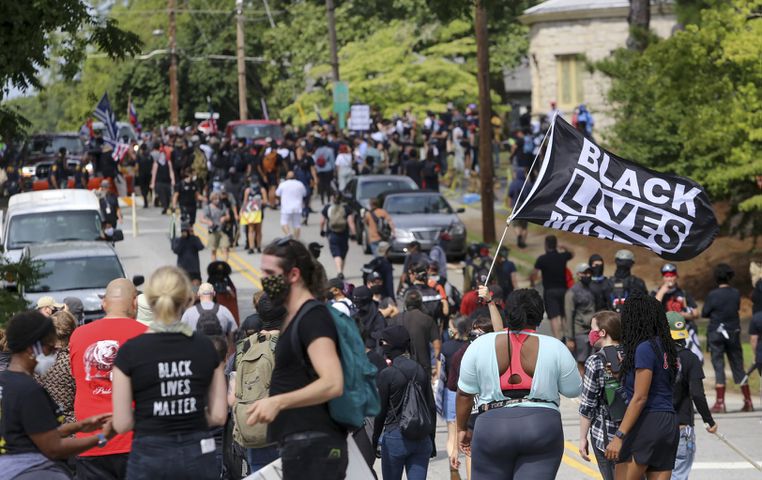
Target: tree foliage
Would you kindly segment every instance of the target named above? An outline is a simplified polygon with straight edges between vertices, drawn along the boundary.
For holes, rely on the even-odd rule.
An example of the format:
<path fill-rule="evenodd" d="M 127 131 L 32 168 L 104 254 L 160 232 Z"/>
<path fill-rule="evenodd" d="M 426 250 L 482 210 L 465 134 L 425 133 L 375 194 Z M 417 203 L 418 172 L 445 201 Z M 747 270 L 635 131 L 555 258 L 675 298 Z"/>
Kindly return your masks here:
<path fill-rule="evenodd" d="M 350 81 L 351 101 L 374 104 L 389 113 L 404 105 L 419 112 L 429 108 L 442 108 L 449 99 L 465 104 L 476 100 L 473 28 L 468 18 L 440 20 L 434 5 L 429 6 L 426 0 L 337 0 L 335 13 L 342 79 Z M 327 113 L 331 105 L 328 33 L 324 0 L 269 0 L 276 26 L 272 29 L 259 2 L 245 2 L 245 52 L 248 57 L 262 57 L 262 62 L 247 62 L 247 99 L 250 118 L 262 118 L 261 98 L 266 100 L 270 116 L 303 120 L 298 108 L 304 110 L 306 120 L 315 118 L 314 104 Z M 75 130 L 81 126 L 104 91 L 108 91 L 118 118 L 125 118 L 127 99 L 131 96 L 143 125 L 167 125 L 169 116 L 168 55 L 159 53 L 148 58 L 112 59 L 105 56 L 88 56 L 80 65 L 80 71 L 73 79 L 57 76 L 37 96 L 10 101 L 33 122 L 29 130 Z M 184 123 L 192 121 L 194 112 L 208 110 L 207 95 L 224 122 L 238 117 L 236 62 L 211 58 L 210 54 L 235 56 L 235 17 L 231 0 L 183 0 L 176 14 L 180 119 Z M 125 4 L 117 1 L 109 16 L 141 40 L 144 54 L 167 48 L 166 0 L 132 0 Z M 500 79 L 502 69 L 515 66 L 528 47 L 525 27 L 503 19 L 512 17 L 496 7 L 490 54 L 495 80 Z M 392 53 L 406 64 L 393 66 L 384 53 Z M 373 87 L 396 89 L 394 95 L 379 95 Z M 494 81 L 493 86 L 499 94 L 501 81 Z M 391 38 L 400 39 L 401 45 L 389 44 Z M 388 28 L 392 24 L 401 28 L 397 33 Z M 403 101 L 406 91 L 414 96 Z"/>
<path fill-rule="evenodd" d="M 596 66 L 614 80 L 608 96 L 615 107 L 616 124 L 613 128 L 611 140 L 621 154 L 655 168 L 691 177 L 707 187 L 715 199 L 729 199 L 736 207 L 740 204 L 746 213 L 734 216 L 734 223 L 757 235 L 762 232 L 762 194 L 756 184 L 754 176 L 762 174 L 762 22 L 760 15 L 762 0 L 720 2 L 701 11 L 698 23 L 690 24 L 667 39 L 651 43 L 643 53 L 619 50 Z"/>
<path fill-rule="evenodd" d="M 29 304 L 23 297 L 20 292 L 34 285 L 43 277 L 42 268 L 42 264 L 27 257 L 16 263 L 10 263 L 6 261 L 4 257 L 0 254 L 0 283 L 7 282 L 16 286 L 14 289 L 0 288 L 0 326 L 4 325 L 12 316 L 19 312 L 29 308 Z"/>
<path fill-rule="evenodd" d="M 0 84 L 3 88 L 0 100 L 9 93 L 9 86 L 24 91 L 32 87 L 38 89 L 43 87 L 39 74 L 54 67 L 49 73 L 70 79 L 78 73 L 89 48 L 100 51 L 113 59 L 121 59 L 140 50 L 140 42 L 134 33 L 120 29 L 115 18 L 99 19 L 84 0 L 36 0 L 30 2 L 10 1 L 0 2 L 0 15 L 4 31 L 0 38 Z M 0 124 L 5 135 L 11 135 L 27 122 L 22 116 L 4 106 L 0 106 Z M 55 66 L 50 64 L 50 58 L 53 51 L 59 60 Z"/>

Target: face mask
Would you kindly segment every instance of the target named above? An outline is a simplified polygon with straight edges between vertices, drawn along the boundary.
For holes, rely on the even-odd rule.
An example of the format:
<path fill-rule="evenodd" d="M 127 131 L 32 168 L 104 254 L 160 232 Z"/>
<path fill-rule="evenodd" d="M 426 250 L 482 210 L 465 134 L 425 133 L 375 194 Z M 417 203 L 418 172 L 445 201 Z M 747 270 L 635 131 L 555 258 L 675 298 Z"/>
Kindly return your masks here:
<path fill-rule="evenodd" d="M 438 275 L 432 275 L 428 277 L 436 283 L 438 283 L 440 279 L 440 276 Z"/>
<path fill-rule="evenodd" d="M 591 330 L 589 333 L 588 337 L 589 343 L 593 348 L 600 339 L 601 337 L 600 333 L 600 330 Z"/>
<path fill-rule="evenodd" d="M 581 276 L 580 279 L 581 283 L 586 286 L 590 285 L 592 278 L 589 276 Z"/>
<path fill-rule="evenodd" d="M 592 275 L 595 277 L 599 277 L 603 276 L 604 265 L 596 265 L 592 267 Z"/>
<path fill-rule="evenodd" d="M 371 286 L 370 290 L 373 295 L 375 295 L 383 293 L 383 285 L 374 285 L 372 286 Z"/>
<path fill-rule="evenodd" d="M 262 286 L 264 291 L 275 305 L 282 305 L 285 301 L 288 295 L 291 286 L 286 281 L 286 277 L 282 274 L 265 277 L 261 278 Z"/>
<path fill-rule="evenodd" d="M 33 346 L 33 350 L 35 357 L 37 363 L 34 369 L 35 373 L 40 376 L 44 376 L 50 369 L 54 365 L 56 358 L 56 353 L 54 352 L 48 355 L 44 354 L 42 343 L 38 342 Z"/>

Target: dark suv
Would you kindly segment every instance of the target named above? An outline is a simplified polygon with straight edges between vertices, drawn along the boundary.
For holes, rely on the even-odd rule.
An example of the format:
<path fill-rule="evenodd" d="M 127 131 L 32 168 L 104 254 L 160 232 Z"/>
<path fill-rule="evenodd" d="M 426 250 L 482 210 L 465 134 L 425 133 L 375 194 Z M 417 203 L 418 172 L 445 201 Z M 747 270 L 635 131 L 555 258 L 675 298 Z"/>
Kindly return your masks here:
<path fill-rule="evenodd" d="M 67 167 L 72 171 L 81 161 L 86 152 L 85 145 L 79 136 L 74 133 L 55 133 L 53 134 L 39 134 L 33 135 L 25 142 L 22 155 L 21 173 L 25 184 L 25 188 L 30 189 L 33 181 L 47 179 L 52 165 L 56 159 L 60 148 L 67 148 Z"/>

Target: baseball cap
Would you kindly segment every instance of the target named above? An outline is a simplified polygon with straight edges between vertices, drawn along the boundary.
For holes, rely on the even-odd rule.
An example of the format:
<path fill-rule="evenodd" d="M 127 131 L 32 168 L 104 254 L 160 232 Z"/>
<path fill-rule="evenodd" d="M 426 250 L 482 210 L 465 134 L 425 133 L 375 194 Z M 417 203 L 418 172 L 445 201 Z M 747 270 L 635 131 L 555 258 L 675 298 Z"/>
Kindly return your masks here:
<path fill-rule="evenodd" d="M 369 280 L 367 281 L 381 280 L 382 278 L 379 272 L 375 271 L 371 271 L 367 278 Z"/>
<path fill-rule="evenodd" d="M 687 325 L 684 318 L 680 314 L 676 312 L 671 311 L 666 314 L 669 323 L 671 335 L 672 339 L 679 340 L 686 339 L 690 336 L 687 329 Z"/>
<path fill-rule="evenodd" d="M 575 268 L 575 273 L 580 274 L 578 273 L 583 273 L 589 271 L 591 271 L 591 266 L 587 263 L 579 263 Z"/>
<path fill-rule="evenodd" d="M 380 256 L 384 256 L 388 251 L 391 247 L 391 246 L 388 242 L 382 241 L 383 242 L 379 242 L 377 249 L 378 253 Z"/>
<path fill-rule="evenodd" d="M 200 285 L 198 289 L 198 295 L 207 295 L 214 294 L 215 290 L 213 286 L 209 283 L 205 282 Z"/>
<path fill-rule="evenodd" d="M 615 259 L 622 260 L 630 260 L 634 261 L 634 254 L 630 250 L 624 249 L 622 249 L 617 251 L 615 255 Z"/>
<path fill-rule="evenodd" d="M 36 307 L 37 310 L 47 307 L 51 307 L 55 309 L 63 309 L 65 306 L 65 304 L 56 302 L 53 297 L 49 296 L 44 296 L 40 298 L 39 297 Z"/>

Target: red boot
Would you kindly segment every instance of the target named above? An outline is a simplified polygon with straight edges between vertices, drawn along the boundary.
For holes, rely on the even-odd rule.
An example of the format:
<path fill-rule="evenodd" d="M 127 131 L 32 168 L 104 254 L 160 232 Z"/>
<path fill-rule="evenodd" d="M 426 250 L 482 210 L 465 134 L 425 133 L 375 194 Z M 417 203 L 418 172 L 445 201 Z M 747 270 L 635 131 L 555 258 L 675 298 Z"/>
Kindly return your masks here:
<path fill-rule="evenodd" d="M 725 393 L 725 386 L 716 386 L 716 400 L 714 405 L 712 406 L 711 411 L 713 413 L 726 413 L 726 408 L 724 399 Z"/>
<path fill-rule="evenodd" d="M 742 408 L 742 412 L 753 412 L 754 410 L 752 403 L 750 389 L 749 385 L 742 385 L 741 389 L 743 394 L 744 400 L 743 406 Z"/>

